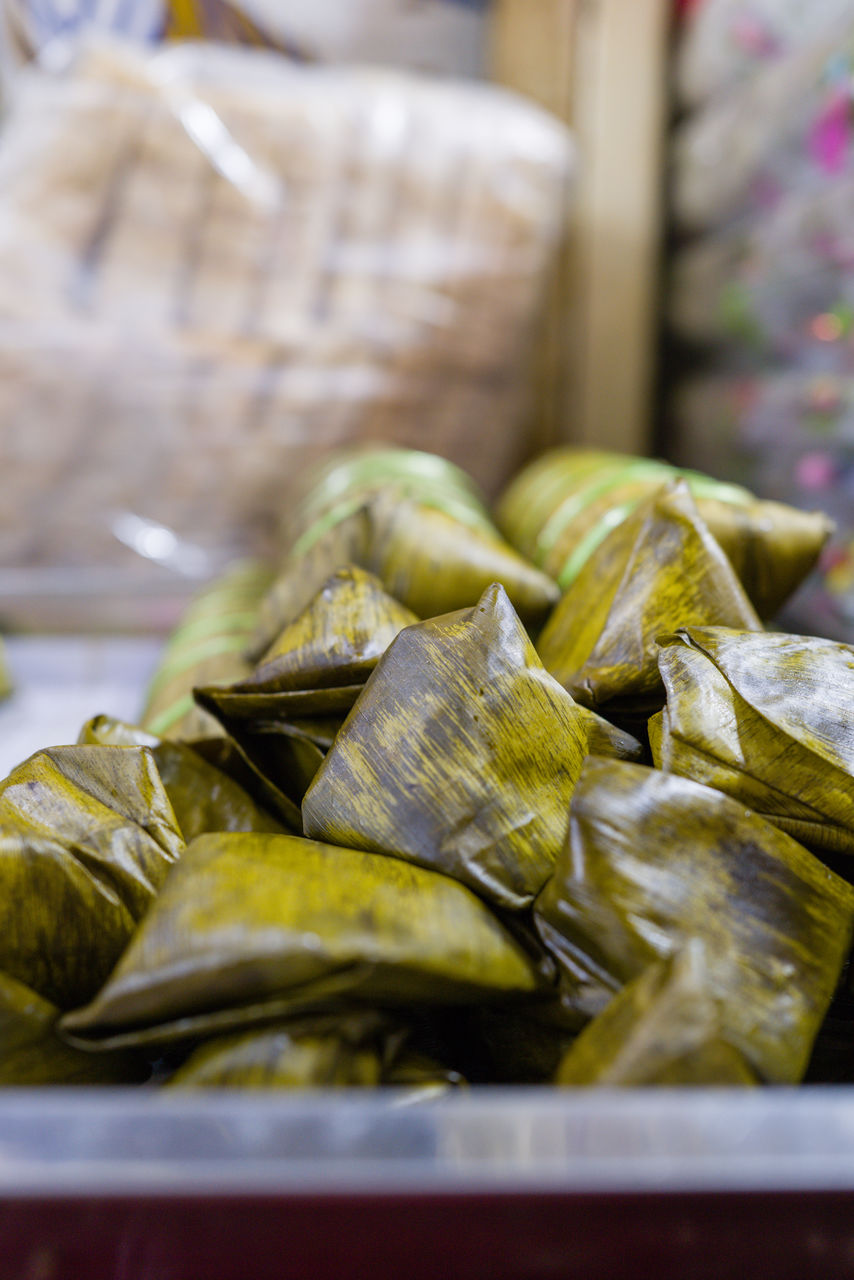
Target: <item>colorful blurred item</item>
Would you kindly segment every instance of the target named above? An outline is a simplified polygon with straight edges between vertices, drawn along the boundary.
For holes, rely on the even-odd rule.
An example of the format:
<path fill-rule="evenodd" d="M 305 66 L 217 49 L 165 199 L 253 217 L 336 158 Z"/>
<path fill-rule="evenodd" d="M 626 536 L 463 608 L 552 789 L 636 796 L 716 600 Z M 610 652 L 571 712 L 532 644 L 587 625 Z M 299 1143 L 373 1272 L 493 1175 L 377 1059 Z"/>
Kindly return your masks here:
<path fill-rule="evenodd" d="M 851 171 L 852 42 L 854 38 L 854 7 L 846 0 L 844 21 L 821 27 L 813 39 L 792 49 L 789 55 L 761 68 L 727 94 L 715 98 L 679 126 L 674 143 L 674 209 L 681 228 L 703 230 L 752 213 L 767 215 L 793 190 L 826 190 L 833 182 Z"/>
<path fill-rule="evenodd" d="M 710 375 L 685 382 L 673 400 L 673 450 L 678 461 L 709 467 L 802 508 L 822 508 L 836 521 L 837 531 L 820 555 L 818 568 L 782 615 L 789 628 L 850 641 L 854 633 L 854 520 L 851 513 L 854 496 L 854 378 L 810 373 L 795 369 L 748 375 Z"/>
<path fill-rule="evenodd" d="M 280 520 L 286 478 L 334 445 L 372 439 L 431 449 L 467 466 L 492 494 L 527 452 L 524 373 L 542 289 L 563 226 L 573 152 L 568 131 L 535 106 L 494 88 L 380 71 L 297 66 L 268 52 L 195 44 L 144 52 L 129 45 L 89 46 L 62 77 L 23 71 L 0 147 L 0 436 L 11 509 L 0 540 L 0 562 L 30 571 L 45 568 L 86 571 L 93 564 L 127 570 L 128 587 L 153 571 L 119 544 L 113 532 L 117 511 L 158 522 L 218 558 L 263 550 Z"/>
<path fill-rule="evenodd" d="M 850 0 L 749 0 L 682 0 L 680 7 L 687 19 L 677 58 L 677 89 L 683 103 L 692 106 L 732 90 L 757 70 L 770 62 L 779 60 L 819 36 L 831 23 L 851 13 Z"/>
<path fill-rule="evenodd" d="M 673 263 L 668 304 L 669 321 L 687 357 L 687 376 L 673 397 L 668 452 L 680 463 L 747 485 L 760 496 L 824 511 L 836 521 L 837 531 L 821 554 L 817 569 L 780 617 L 788 629 L 854 640 L 854 519 L 851 508 L 854 433 L 851 404 L 854 363 L 854 130 L 854 2 L 829 0 L 807 5 L 781 0 L 707 0 L 687 24 L 679 59 L 682 100 L 700 106 L 677 130 L 674 159 L 676 217 L 682 232 L 701 233 L 682 241 Z"/>

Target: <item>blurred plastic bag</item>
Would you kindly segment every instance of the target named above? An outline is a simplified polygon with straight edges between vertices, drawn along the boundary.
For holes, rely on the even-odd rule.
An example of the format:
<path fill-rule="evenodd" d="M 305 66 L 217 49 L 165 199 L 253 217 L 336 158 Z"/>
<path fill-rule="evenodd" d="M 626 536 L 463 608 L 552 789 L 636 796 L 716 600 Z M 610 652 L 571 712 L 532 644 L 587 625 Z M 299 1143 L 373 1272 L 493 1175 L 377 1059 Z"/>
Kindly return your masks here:
<path fill-rule="evenodd" d="M 277 49 L 304 60 L 369 62 L 411 67 L 443 74 L 476 75 L 481 69 L 484 40 L 484 13 L 490 0 L 369 0 L 241 0 L 137 0 L 119 5 L 114 0 L 0 0 L 0 17 L 5 16 L 9 42 L 19 62 L 50 53 L 50 46 L 85 35 L 99 34 L 150 42 L 166 39 L 202 39 Z"/>
<path fill-rule="evenodd" d="M 26 70 L 0 144 L 0 451 L 4 460 L 4 523 L 0 533 L 0 564 L 22 568 L 114 566 L 143 574 L 111 534 L 117 510 L 155 519 L 212 552 L 260 551 L 279 518 L 288 475 L 330 446 L 363 439 L 383 439 L 445 453 L 494 492 L 527 451 L 522 429 L 523 367 L 543 279 L 563 223 L 572 149 L 566 130 L 537 108 L 502 91 L 379 72 L 301 68 L 269 54 L 195 44 L 144 55 L 122 45 L 90 49 L 61 79 Z"/>

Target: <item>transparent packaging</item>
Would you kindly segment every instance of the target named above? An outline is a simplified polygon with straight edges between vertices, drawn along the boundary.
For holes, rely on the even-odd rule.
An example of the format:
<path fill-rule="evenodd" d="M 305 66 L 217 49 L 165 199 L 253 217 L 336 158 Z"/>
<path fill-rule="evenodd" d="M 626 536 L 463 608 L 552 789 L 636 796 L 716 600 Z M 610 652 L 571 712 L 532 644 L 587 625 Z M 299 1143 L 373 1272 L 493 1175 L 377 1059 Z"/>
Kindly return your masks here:
<path fill-rule="evenodd" d="M 149 53 L 116 43 L 82 49 L 64 75 L 23 71 L 0 144 L 0 442 L 5 467 L 0 564 L 19 576 L 0 583 L 7 611 L 26 616 L 26 600 L 51 596 L 42 574 L 65 574 L 66 596 L 99 598 L 114 615 L 116 578 L 126 598 L 162 591 L 172 571 L 133 553 L 115 529 L 129 516 L 158 523 L 201 550 L 214 572 L 232 555 L 267 550 L 280 518 L 289 477 L 332 445 L 381 438 L 446 454 L 493 493 L 525 454 L 525 366 L 545 274 L 564 224 L 573 151 L 568 132 L 538 108 L 498 89 L 380 71 L 299 67 L 271 53 L 205 45 L 177 45 Z"/>

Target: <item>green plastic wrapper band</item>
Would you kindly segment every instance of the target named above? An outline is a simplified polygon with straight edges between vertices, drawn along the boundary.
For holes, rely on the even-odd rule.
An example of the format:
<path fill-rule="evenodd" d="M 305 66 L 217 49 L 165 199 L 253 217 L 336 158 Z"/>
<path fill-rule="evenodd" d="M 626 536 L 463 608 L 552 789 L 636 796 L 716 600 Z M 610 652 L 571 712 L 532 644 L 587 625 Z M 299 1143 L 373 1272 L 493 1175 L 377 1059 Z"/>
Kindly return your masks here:
<path fill-rule="evenodd" d="M 245 561 L 235 565 L 219 578 L 204 588 L 189 604 L 181 621 L 165 645 L 159 665 L 150 682 L 140 719 L 141 727 L 159 737 L 191 741 L 223 733 L 216 722 L 194 702 L 192 691 L 194 686 L 233 681 L 249 673 L 251 667 L 244 655 L 250 637 L 257 624 L 260 603 L 272 580 L 272 569 L 258 561 Z"/>
<path fill-rule="evenodd" d="M 657 635 L 684 625 L 722 625 L 762 631 L 762 625 L 731 565 L 700 516 L 685 481 L 678 480 L 656 490 L 604 540 L 554 610 L 536 645 L 545 666 L 578 701 L 594 709 L 612 708 L 615 713 L 633 711 L 647 716 L 662 706 L 664 691 L 658 666 Z"/>
<path fill-rule="evenodd" d="M 289 514 L 287 542 L 289 552 L 265 601 L 247 653 L 257 660 L 284 628 L 295 619 L 334 570 L 355 564 L 377 575 L 387 592 L 422 619 L 470 606 L 492 582 L 501 582 L 526 624 L 540 625 L 560 595 L 557 585 L 503 540 L 471 481 L 445 459 L 411 450 L 368 448 L 338 451 L 326 464 L 303 475 Z"/>
<path fill-rule="evenodd" d="M 607 536 L 664 482 L 682 476 L 687 482 L 701 515 L 734 568 L 760 618 L 771 618 L 811 570 L 834 525 L 821 513 L 807 513 L 777 502 L 761 501 L 744 489 L 653 460 L 600 451 L 565 447 L 547 452 L 521 471 L 504 492 L 496 506 L 496 521 L 506 539 L 568 591 Z"/>

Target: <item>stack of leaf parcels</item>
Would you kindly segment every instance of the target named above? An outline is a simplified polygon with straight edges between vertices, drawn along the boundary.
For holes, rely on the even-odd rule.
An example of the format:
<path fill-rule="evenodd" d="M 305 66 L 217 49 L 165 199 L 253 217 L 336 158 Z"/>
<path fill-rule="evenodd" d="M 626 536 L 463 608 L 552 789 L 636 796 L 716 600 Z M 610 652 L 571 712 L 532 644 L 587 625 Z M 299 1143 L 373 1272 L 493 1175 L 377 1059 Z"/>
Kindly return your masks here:
<path fill-rule="evenodd" d="M 0 783 L 0 870 L 5 928 L 0 933 L 0 1017 L 9 1047 L 0 1082 L 156 1081 L 177 1088 L 395 1085 L 428 1097 L 468 1082 L 634 1085 L 794 1083 L 854 1048 L 835 1004 L 854 936 L 854 895 L 846 862 L 854 850 L 854 650 L 825 641 L 766 633 L 736 568 L 710 526 L 696 487 L 643 463 L 644 492 L 576 545 L 574 572 L 560 601 L 552 583 L 500 540 L 466 480 L 440 459 L 399 450 L 367 450 L 332 459 L 294 509 L 294 544 L 264 604 L 256 586 L 245 596 L 229 670 L 175 664 L 182 681 L 198 669 L 193 704 L 206 719 L 136 727 L 99 715 L 84 726 L 79 745 L 41 751 Z M 792 573 L 776 561 L 781 524 L 755 514 L 750 556 L 763 533 L 762 581 L 779 583 Z M 202 610 L 193 646 L 229 629 Z M 558 466 L 549 486 L 558 494 L 566 473 Z"/>

